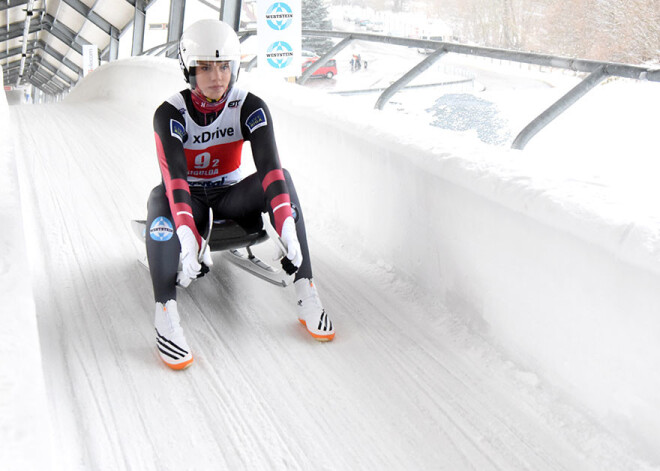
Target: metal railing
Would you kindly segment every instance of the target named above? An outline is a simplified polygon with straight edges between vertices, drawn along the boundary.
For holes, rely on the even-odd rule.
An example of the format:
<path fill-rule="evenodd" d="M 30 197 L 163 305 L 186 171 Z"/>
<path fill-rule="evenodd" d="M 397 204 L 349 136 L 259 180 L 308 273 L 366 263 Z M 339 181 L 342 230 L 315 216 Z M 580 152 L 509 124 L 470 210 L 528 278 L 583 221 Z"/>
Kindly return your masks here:
<path fill-rule="evenodd" d="M 568 70 L 588 74 L 583 80 L 534 119 L 517 135 L 512 144 L 513 149 L 523 149 L 530 139 L 607 77 L 613 76 L 631 79 L 660 82 L 660 69 L 619 63 L 597 61 L 494 48 L 483 47 L 443 41 L 380 35 L 370 33 L 315 30 L 304 29 L 301 35 L 311 37 L 340 38 L 338 43 L 308 67 L 296 81 L 302 85 L 319 69 L 323 66 L 339 52 L 356 40 L 430 50 L 434 51 L 409 70 L 391 85 L 382 91 L 375 104 L 375 109 L 382 109 L 395 94 L 406 87 L 410 82 L 448 53 L 462 54 Z M 176 46 L 176 42 L 161 45 L 144 52 L 144 54 L 159 55 L 166 53 Z M 238 31 L 241 42 L 256 34 L 256 30 Z M 256 56 L 250 61 L 242 66 L 248 70 L 252 69 L 256 63 Z"/>
<path fill-rule="evenodd" d="M 375 108 L 380 109 L 398 92 L 442 57 L 448 53 L 462 54 L 568 70 L 588 74 L 582 81 L 544 111 L 524 128 L 513 141 L 512 148 L 523 149 L 530 139 L 593 88 L 609 76 L 613 76 L 631 79 L 660 82 L 660 68 L 654 68 L 618 63 L 597 61 L 476 46 L 432 40 L 380 35 L 369 33 L 315 30 L 303 30 L 303 36 L 337 38 L 341 41 L 311 65 L 296 82 L 303 84 L 320 68 L 337 53 L 356 40 L 417 48 L 429 49 L 434 51 L 384 90 L 376 101 Z M 257 32 L 253 30 L 239 32 L 243 40 Z"/>
<path fill-rule="evenodd" d="M 173 41 L 164 43 L 154 47 L 142 52 L 140 55 L 145 55 L 160 56 L 164 54 L 166 55 L 174 51 L 178 46 L 178 41 Z"/>

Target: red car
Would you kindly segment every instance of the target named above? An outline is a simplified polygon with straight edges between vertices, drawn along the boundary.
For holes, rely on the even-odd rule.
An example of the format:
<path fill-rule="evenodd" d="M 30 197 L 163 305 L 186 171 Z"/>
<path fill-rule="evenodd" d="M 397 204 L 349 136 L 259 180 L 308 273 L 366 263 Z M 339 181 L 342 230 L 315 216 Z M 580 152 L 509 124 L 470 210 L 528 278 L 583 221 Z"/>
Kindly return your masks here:
<path fill-rule="evenodd" d="M 337 73 L 336 61 L 334 59 L 330 59 L 322 66 L 312 74 L 312 77 L 324 77 L 330 79 L 334 77 Z M 320 58 L 315 57 L 311 58 L 304 59 L 302 66 L 302 71 L 303 73 L 315 62 Z"/>

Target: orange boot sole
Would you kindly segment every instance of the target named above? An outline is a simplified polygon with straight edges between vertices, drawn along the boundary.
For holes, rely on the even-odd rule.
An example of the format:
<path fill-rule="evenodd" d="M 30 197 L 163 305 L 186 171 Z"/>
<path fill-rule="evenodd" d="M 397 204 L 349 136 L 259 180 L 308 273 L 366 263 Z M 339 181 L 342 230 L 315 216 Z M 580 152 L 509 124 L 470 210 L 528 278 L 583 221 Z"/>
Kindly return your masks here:
<path fill-rule="evenodd" d="M 182 370 L 188 368 L 193 362 L 194 358 L 192 356 L 188 361 L 181 363 L 175 364 L 171 364 L 161 359 L 168 367 L 174 370 Z"/>
<path fill-rule="evenodd" d="M 318 341 L 324 342 L 333 340 L 335 335 L 335 333 L 328 334 L 326 335 L 316 334 L 307 329 L 308 333 Z M 303 319 L 299 319 L 299 322 L 307 328 L 306 323 Z"/>

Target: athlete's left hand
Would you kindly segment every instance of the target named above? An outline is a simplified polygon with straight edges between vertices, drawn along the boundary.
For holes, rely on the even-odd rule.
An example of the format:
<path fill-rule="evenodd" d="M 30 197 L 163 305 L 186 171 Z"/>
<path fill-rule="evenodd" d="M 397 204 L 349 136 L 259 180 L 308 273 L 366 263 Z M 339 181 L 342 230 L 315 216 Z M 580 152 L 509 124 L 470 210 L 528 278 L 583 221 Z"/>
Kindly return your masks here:
<path fill-rule="evenodd" d="M 303 260 L 301 247 L 297 235 L 294 218 L 290 216 L 285 219 L 282 229 L 281 239 L 287 249 L 286 258 L 282 260 L 282 264 L 285 271 L 290 275 L 296 272 L 301 265 Z"/>
<path fill-rule="evenodd" d="M 187 288 L 193 280 L 202 276 L 209 271 L 209 267 L 213 265 L 209 246 L 202 241 L 205 248 L 202 254 L 198 252 L 200 249 L 196 239 L 191 229 L 187 225 L 182 225 L 176 230 L 181 246 L 181 253 L 180 257 L 181 263 L 181 270 L 177 274 L 177 285 Z"/>

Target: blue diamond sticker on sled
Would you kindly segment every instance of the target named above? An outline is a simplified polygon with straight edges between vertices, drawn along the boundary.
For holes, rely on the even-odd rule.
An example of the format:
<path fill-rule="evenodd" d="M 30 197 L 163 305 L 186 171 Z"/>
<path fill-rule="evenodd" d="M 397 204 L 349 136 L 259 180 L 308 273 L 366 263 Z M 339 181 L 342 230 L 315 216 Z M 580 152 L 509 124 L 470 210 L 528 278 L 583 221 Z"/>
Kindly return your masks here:
<path fill-rule="evenodd" d="M 207 244 L 212 252 L 223 252 L 224 257 L 235 265 L 264 280 L 282 287 L 286 287 L 292 282 L 293 278 L 280 268 L 276 268 L 263 261 L 253 253 L 253 247 L 269 241 L 275 244 L 281 257 L 286 252 L 282 242 L 271 224 L 268 216 L 264 213 L 258 218 L 256 217 L 240 221 L 227 219 L 213 219 L 210 211 L 209 227 L 204 235 Z M 146 220 L 131 220 L 131 225 L 135 234 L 140 240 L 144 241 L 146 234 Z M 148 270 L 146 254 L 137 260 Z"/>

